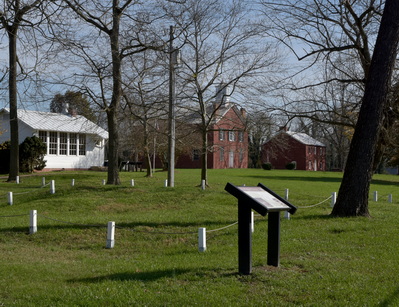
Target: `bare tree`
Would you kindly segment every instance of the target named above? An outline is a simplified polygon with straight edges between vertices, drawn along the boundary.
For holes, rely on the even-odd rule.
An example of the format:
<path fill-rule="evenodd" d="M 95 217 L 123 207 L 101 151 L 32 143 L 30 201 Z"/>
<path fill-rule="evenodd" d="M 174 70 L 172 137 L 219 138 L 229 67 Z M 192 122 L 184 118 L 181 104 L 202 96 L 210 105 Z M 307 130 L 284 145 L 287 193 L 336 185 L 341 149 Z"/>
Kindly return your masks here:
<path fill-rule="evenodd" d="M 77 27 L 76 21 L 72 20 L 68 27 L 57 32 L 58 37 L 68 52 L 70 57 L 86 67 L 86 71 L 78 73 L 72 71 L 74 78 L 73 85 L 90 97 L 93 102 L 97 103 L 107 116 L 107 123 L 109 135 L 108 152 L 108 175 L 107 184 L 120 184 L 118 159 L 119 155 L 119 141 L 118 114 L 121 102 L 123 83 L 123 61 L 126 57 L 143 51 L 154 46 L 154 41 L 149 41 L 146 35 L 146 28 L 154 21 L 150 3 L 146 6 L 131 0 L 114 0 L 110 2 L 98 1 L 90 1 L 64 0 L 63 2 L 77 17 L 87 25 L 83 28 L 79 23 L 79 30 L 75 35 L 70 25 Z M 58 23 L 59 29 L 62 25 Z M 162 46 L 162 42 L 158 43 Z"/>
<path fill-rule="evenodd" d="M 8 85 L 9 96 L 10 116 L 10 132 L 11 136 L 10 149 L 10 169 L 8 181 L 15 181 L 19 173 L 19 142 L 18 119 L 17 108 L 18 110 L 17 93 L 17 86 L 18 66 L 19 64 L 22 69 L 21 64 L 18 60 L 18 49 L 17 45 L 19 31 L 22 26 L 26 25 L 31 27 L 41 21 L 38 15 L 31 16 L 28 14 L 39 8 L 44 1 L 40 0 L 31 1 L 13 0 L 4 2 L 0 11 L 0 22 L 8 37 L 9 66 Z"/>
<path fill-rule="evenodd" d="M 208 146 L 208 134 L 220 109 L 226 107 L 226 95 L 230 95 L 229 88 L 233 93 L 239 84 L 265 71 L 274 64 L 275 54 L 269 44 L 266 43 L 258 28 L 251 20 L 251 12 L 248 3 L 237 1 L 228 1 L 224 2 L 208 0 L 189 0 L 177 6 L 166 7 L 166 11 L 175 24 L 176 42 L 185 43 L 181 49 L 182 57 L 182 65 L 177 74 L 178 85 L 183 87 L 183 95 L 178 96 L 178 100 L 184 101 L 191 111 L 197 114 L 199 130 L 201 134 L 201 162 L 202 166 L 201 177 L 208 185 L 207 170 L 207 152 L 212 149 Z M 214 90 L 218 85 L 218 91 Z"/>
<path fill-rule="evenodd" d="M 284 105 L 275 107 L 292 118 L 301 117 L 324 123 L 333 127 L 337 127 L 335 131 L 353 129 L 357 119 L 371 62 L 371 56 L 382 13 L 383 0 L 350 1 L 317 1 L 302 0 L 274 1 L 262 0 L 264 16 L 274 25 L 265 30 L 287 47 L 301 64 L 287 76 L 281 87 Z M 382 152 L 377 151 L 375 156 L 381 156 Z M 340 139 L 345 135 L 339 135 Z M 338 139 L 331 143 L 338 142 Z"/>
<path fill-rule="evenodd" d="M 365 92 L 350 149 L 343 179 L 340 187 L 337 201 L 332 212 L 333 216 L 369 216 L 368 205 L 369 188 L 373 172 L 373 164 L 375 157 L 375 150 L 378 143 L 379 134 L 382 127 L 384 107 L 387 103 L 392 74 L 398 50 L 399 36 L 399 2 L 394 0 L 386 0 L 385 7 L 373 55 L 365 88 Z"/>

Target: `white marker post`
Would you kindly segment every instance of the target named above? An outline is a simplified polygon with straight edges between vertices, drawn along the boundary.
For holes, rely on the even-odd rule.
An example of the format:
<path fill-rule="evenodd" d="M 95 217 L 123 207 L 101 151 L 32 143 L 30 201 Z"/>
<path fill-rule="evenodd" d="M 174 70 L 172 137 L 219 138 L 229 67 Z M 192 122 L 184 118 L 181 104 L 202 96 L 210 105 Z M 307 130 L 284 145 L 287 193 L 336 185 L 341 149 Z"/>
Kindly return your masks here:
<path fill-rule="evenodd" d="M 335 207 L 334 206 L 336 202 L 337 194 L 336 192 L 332 192 L 331 197 L 331 207 Z"/>
<path fill-rule="evenodd" d="M 31 210 L 30 213 L 30 224 L 29 233 L 32 234 L 36 233 L 37 231 L 37 211 L 35 210 Z"/>
<path fill-rule="evenodd" d="M 131 179 L 131 186 L 134 187 L 135 183 L 134 184 L 134 179 Z"/>
<path fill-rule="evenodd" d="M 51 180 L 50 187 L 50 194 L 55 194 L 55 180 Z"/>
<path fill-rule="evenodd" d="M 288 202 L 289 196 L 289 189 L 287 189 L 289 188 L 285 189 L 285 200 L 287 200 Z"/>
<path fill-rule="evenodd" d="M 166 179 L 165 178 L 164 187 L 168 187 L 168 180 Z"/>
<path fill-rule="evenodd" d="M 374 201 L 377 202 L 378 200 L 378 191 L 374 191 Z"/>
<path fill-rule="evenodd" d="M 106 248 L 109 249 L 110 249 L 114 248 L 115 240 L 114 241 L 115 229 L 115 222 L 111 221 L 112 222 L 108 222 L 107 229 L 107 237 Z"/>
<path fill-rule="evenodd" d="M 254 213 L 251 209 L 251 232 L 254 233 Z"/>
<path fill-rule="evenodd" d="M 72 179 L 71 184 L 72 188 L 75 184 L 75 179 Z"/>
<path fill-rule="evenodd" d="M 43 188 L 46 184 L 46 180 L 45 177 L 42 177 L 42 186 Z"/>
<path fill-rule="evenodd" d="M 102 181 L 102 185 L 106 185 L 106 180 L 104 178 Z"/>
<path fill-rule="evenodd" d="M 8 199 L 8 203 L 9 205 L 13 205 L 13 192 L 8 192 L 7 199 Z"/>
<path fill-rule="evenodd" d="M 16 176 L 16 183 L 19 184 L 20 182 L 20 177 L 18 176 Z"/>
<path fill-rule="evenodd" d="M 392 194 L 389 194 L 388 197 L 388 202 L 391 203 L 393 202 L 393 199 Z"/>
<path fill-rule="evenodd" d="M 206 250 L 206 228 L 199 228 L 198 233 L 198 248 L 199 252 L 205 252 Z"/>

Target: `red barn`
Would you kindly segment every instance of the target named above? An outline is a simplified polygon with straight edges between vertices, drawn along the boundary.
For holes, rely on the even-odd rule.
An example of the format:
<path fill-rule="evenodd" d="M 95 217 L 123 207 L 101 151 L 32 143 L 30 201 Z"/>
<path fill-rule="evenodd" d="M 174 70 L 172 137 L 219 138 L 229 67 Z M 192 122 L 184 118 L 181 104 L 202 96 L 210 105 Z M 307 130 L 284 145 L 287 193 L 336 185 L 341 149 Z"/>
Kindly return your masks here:
<path fill-rule="evenodd" d="M 292 162 L 296 162 L 296 169 L 301 170 L 324 171 L 326 170 L 326 146 L 315 139 L 304 133 L 292 132 L 293 131 L 280 130 L 278 133 L 262 146 L 262 163 L 268 162 L 271 163 L 272 167 L 276 169 L 285 169 L 288 163 Z"/>

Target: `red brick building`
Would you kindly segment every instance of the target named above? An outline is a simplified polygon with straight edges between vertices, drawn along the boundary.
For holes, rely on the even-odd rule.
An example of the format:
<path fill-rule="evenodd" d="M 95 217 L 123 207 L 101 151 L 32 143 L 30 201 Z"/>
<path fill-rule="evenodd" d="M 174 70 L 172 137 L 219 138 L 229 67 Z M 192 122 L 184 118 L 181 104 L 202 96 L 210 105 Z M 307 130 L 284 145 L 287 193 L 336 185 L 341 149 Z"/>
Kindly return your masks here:
<path fill-rule="evenodd" d="M 322 171 L 326 171 L 326 146 L 308 135 L 303 133 L 281 130 L 278 133 L 262 146 L 262 163 L 269 162 L 274 169 L 285 169 L 287 164 L 296 161 L 296 169 L 301 170 Z"/>
<path fill-rule="evenodd" d="M 240 109 L 235 105 L 225 98 L 220 106 L 213 106 L 209 110 L 208 114 L 214 112 L 214 118 L 208 129 L 208 138 L 207 169 L 213 169 L 236 168 L 248 168 L 248 134 L 246 130 L 246 115 L 244 109 Z M 191 126 L 195 128 L 192 137 L 196 141 L 191 143 L 191 148 L 187 148 L 184 152 L 176 156 L 176 168 L 201 168 L 201 158 L 202 146 L 201 135 L 199 131 L 200 127 L 196 120 L 192 120 Z"/>

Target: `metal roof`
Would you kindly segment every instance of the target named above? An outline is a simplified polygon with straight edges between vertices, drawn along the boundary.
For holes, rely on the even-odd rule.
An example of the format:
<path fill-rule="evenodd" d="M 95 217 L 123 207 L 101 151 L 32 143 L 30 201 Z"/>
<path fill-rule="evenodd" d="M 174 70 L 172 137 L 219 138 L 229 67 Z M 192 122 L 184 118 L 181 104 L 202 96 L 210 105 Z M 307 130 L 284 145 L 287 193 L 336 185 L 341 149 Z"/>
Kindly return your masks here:
<path fill-rule="evenodd" d="M 83 116 L 79 115 L 73 116 L 57 113 L 43 112 L 18 109 L 18 119 L 35 130 L 52 131 L 66 132 L 73 133 L 82 133 L 98 135 L 104 139 L 108 139 L 108 132 L 94 123 L 90 121 Z M 0 112 L 9 114 L 9 109 L 4 108 Z"/>
<path fill-rule="evenodd" d="M 325 147 L 325 145 L 308 135 L 304 133 L 295 132 L 291 131 L 283 131 L 301 143 L 307 145 L 316 146 L 320 146 Z"/>

